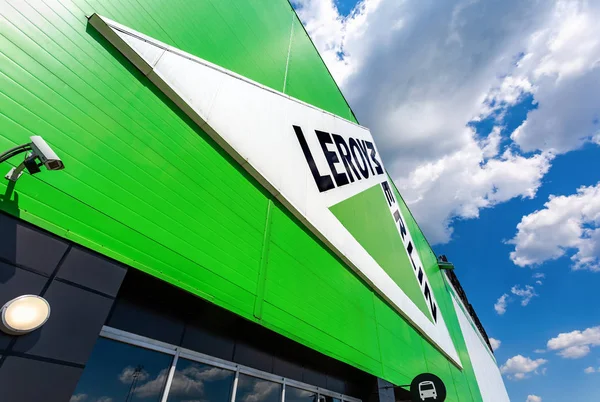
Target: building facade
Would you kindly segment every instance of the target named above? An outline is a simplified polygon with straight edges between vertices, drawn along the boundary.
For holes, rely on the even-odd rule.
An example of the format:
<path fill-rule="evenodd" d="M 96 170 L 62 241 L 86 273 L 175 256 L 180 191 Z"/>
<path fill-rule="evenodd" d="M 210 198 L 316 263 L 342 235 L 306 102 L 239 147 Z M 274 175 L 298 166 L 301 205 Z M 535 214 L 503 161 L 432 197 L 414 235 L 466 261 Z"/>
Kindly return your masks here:
<path fill-rule="evenodd" d="M 412 400 L 406 386 L 420 373 L 433 373 L 445 383 L 447 401 L 508 401 L 508 397 L 486 335 L 453 272 L 443 269 L 389 176 L 369 130 L 359 124 L 288 1 L 231 0 L 12 0 L 0 2 L 2 57 L 0 64 L 0 152 L 28 141 L 31 136 L 41 135 L 63 161 L 65 170 L 24 174 L 16 181 L 0 181 L 0 305 L 25 293 L 44 297 L 52 308 L 49 319 L 41 328 L 20 337 L 0 333 L 0 388 L 3 401 L 62 401 L 81 402 L 156 401 L 275 402 Z M 23 160 L 16 156 L 0 164 L 7 172 Z"/>

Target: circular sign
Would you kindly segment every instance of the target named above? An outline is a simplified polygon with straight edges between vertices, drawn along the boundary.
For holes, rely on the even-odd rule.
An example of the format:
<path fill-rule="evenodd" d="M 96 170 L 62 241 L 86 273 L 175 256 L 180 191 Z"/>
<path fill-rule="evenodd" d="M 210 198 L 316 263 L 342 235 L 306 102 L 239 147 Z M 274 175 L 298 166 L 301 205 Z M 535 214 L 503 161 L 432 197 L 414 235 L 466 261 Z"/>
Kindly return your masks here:
<path fill-rule="evenodd" d="M 413 402 L 443 402 L 446 398 L 446 387 L 440 378 L 433 374 L 428 373 L 424 373 L 416 376 L 411 383 L 410 388 L 411 397 Z"/>

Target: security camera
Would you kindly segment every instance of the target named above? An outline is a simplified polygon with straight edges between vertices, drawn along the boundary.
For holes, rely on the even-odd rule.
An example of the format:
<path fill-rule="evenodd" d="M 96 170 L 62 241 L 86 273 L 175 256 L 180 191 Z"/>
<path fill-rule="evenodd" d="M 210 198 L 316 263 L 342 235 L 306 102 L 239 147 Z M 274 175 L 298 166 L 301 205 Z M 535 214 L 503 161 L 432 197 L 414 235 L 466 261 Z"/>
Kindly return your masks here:
<path fill-rule="evenodd" d="M 14 182 L 19 178 L 25 169 L 31 174 L 35 174 L 40 172 L 40 168 L 43 164 L 49 170 L 59 170 L 64 169 L 64 165 L 62 161 L 41 136 L 30 136 L 31 142 L 14 147 L 0 154 L 0 163 L 5 161 L 20 153 L 26 152 L 25 160 L 19 165 L 11 169 L 5 177 L 7 179 Z"/>
<path fill-rule="evenodd" d="M 64 164 L 61 160 L 41 136 L 31 136 L 31 150 L 34 156 L 38 157 L 41 162 L 45 165 L 48 170 L 60 170 L 64 168 Z"/>

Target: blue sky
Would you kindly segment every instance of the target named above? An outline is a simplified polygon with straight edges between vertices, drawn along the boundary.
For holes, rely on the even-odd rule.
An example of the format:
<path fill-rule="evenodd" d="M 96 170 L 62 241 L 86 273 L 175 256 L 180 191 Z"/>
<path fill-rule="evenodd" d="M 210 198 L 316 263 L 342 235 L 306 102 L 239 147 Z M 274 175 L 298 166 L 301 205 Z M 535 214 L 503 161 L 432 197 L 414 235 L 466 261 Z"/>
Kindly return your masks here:
<path fill-rule="evenodd" d="M 550 194 L 572 194 L 578 186 L 595 185 L 600 179 L 597 163 L 600 153 L 598 146 L 587 146 L 580 150 L 557 157 L 534 199 L 514 199 L 491 209 L 482 211 L 478 219 L 457 221 L 454 225 L 455 232 L 452 240 L 446 244 L 434 246 L 436 254 L 446 254 L 457 267 L 457 273 L 489 336 L 501 340 L 501 347 L 494 353 L 500 365 L 513 356 L 520 354 L 534 359 L 543 358 L 549 362 L 542 366 L 547 368 L 546 375 L 533 375 L 527 379 L 516 381 L 504 380 L 512 400 L 525 400 L 528 394 L 542 395 L 544 401 L 587 400 L 592 401 L 600 395 L 600 379 L 593 375 L 583 373 L 584 368 L 600 366 L 600 350 L 592 350 L 588 355 L 580 359 L 564 359 L 551 352 L 540 354 L 533 353 L 537 349 L 546 349 L 546 342 L 559 334 L 600 325 L 600 317 L 596 290 L 600 288 L 600 274 L 584 271 L 571 272 L 568 257 L 544 263 L 534 270 L 515 266 L 508 256 L 515 246 L 504 243 L 515 235 L 515 228 L 523 216 L 541 208 Z M 500 295 L 508 292 L 513 285 L 534 285 L 538 295 L 524 308 L 515 301 L 508 304 L 506 313 L 500 317 L 492 307 Z M 545 274 L 542 285 L 536 285 L 532 275 L 540 272 Z"/>
<path fill-rule="evenodd" d="M 600 127 L 600 35 L 598 2 L 551 0 L 543 2 L 451 0 L 447 2 L 372 0 L 362 2 L 339 0 L 296 0 L 293 4 L 362 124 L 370 128 L 383 152 L 387 166 L 437 254 L 447 254 L 490 337 L 502 342 L 495 354 L 512 401 L 531 401 L 600 400 L 600 346 L 600 314 L 597 291 L 600 287 Z M 504 294 L 505 306 L 498 302 Z"/>

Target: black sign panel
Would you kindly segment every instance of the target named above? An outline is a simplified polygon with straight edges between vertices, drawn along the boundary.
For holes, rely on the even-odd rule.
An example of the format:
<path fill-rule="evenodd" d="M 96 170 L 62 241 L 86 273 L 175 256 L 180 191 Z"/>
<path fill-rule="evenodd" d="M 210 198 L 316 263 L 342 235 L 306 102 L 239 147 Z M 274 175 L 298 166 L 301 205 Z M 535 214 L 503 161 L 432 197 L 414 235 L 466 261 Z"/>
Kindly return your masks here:
<path fill-rule="evenodd" d="M 428 373 L 424 373 L 416 376 L 411 383 L 410 388 L 411 397 L 413 402 L 443 402 L 446 398 L 446 387 L 440 378 L 433 374 Z"/>

